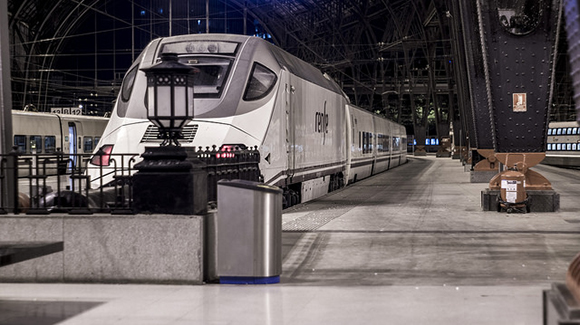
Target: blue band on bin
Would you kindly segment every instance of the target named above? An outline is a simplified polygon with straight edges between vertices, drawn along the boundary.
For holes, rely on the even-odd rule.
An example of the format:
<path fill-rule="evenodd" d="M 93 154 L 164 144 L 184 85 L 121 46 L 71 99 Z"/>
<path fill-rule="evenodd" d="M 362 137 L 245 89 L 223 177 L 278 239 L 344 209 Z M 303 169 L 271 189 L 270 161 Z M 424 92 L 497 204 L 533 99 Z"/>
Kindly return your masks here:
<path fill-rule="evenodd" d="M 280 282 L 280 276 L 264 277 L 231 277 L 220 277 L 220 284 L 272 284 Z"/>

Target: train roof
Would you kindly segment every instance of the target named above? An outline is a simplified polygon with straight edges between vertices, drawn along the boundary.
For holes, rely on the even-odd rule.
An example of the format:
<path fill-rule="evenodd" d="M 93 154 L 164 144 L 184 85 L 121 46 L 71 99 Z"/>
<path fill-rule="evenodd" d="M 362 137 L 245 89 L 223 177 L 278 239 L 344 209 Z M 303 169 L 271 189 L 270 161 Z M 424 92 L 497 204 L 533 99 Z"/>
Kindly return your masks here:
<path fill-rule="evenodd" d="M 87 120 L 91 119 L 98 120 L 109 120 L 109 118 L 101 116 L 80 115 L 66 114 L 59 114 L 47 112 L 36 112 L 17 110 L 13 110 L 10 112 L 14 115 L 29 117 L 43 117 L 41 116 L 50 117 L 64 117 L 70 119 L 83 119 Z"/>
<path fill-rule="evenodd" d="M 341 87 L 333 80 L 322 72 L 322 71 L 311 64 L 291 54 L 279 47 L 260 38 L 254 36 L 230 34 L 195 34 L 191 35 L 184 35 L 161 38 L 157 46 L 156 53 L 161 46 L 170 43 L 193 41 L 211 41 L 234 42 L 242 44 L 250 42 L 263 42 L 271 52 L 280 66 L 296 76 L 329 90 L 346 97 Z"/>

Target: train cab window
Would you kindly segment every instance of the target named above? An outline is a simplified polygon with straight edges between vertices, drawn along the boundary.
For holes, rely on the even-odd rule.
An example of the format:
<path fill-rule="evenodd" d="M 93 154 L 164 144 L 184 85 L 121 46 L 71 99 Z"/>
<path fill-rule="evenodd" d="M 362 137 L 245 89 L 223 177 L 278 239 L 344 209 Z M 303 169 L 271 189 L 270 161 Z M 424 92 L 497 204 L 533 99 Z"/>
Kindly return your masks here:
<path fill-rule="evenodd" d="M 51 153 L 56 151 L 56 137 L 54 136 L 46 136 L 44 140 L 45 140 L 44 142 L 45 152 L 47 153 Z"/>
<path fill-rule="evenodd" d="M 14 145 L 18 147 L 18 151 L 21 152 L 25 152 L 27 151 L 26 136 L 24 135 L 14 135 Z"/>
<path fill-rule="evenodd" d="M 30 151 L 30 152 L 34 154 L 38 153 L 42 153 L 43 146 L 42 137 L 43 136 L 33 135 L 29 137 Z"/>
<path fill-rule="evenodd" d="M 121 96 L 122 100 L 126 102 L 129 101 L 135 81 L 135 79 L 138 69 L 138 65 L 137 65 L 126 74 L 122 83 L 121 94 Z"/>
<path fill-rule="evenodd" d="M 92 152 L 94 147 L 93 139 L 94 138 L 85 136 L 84 138 L 83 145 L 83 150 L 85 153 Z"/>
<path fill-rule="evenodd" d="M 247 101 L 256 100 L 260 99 L 268 95 L 268 94 L 273 88 L 277 80 L 277 77 L 275 73 L 264 66 L 258 63 L 254 63 L 248 84 L 244 94 L 243 99 Z"/>
<path fill-rule="evenodd" d="M 184 57 L 180 57 L 179 62 L 192 66 L 199 70 L 194 75 L 194 96 L 200 98 L 218 98 L 220 97 L 226 80 L 229 74 L 232 63 L 232 59 L 227 58 L 205 57 L 195 57 L 188 56 Z"/>

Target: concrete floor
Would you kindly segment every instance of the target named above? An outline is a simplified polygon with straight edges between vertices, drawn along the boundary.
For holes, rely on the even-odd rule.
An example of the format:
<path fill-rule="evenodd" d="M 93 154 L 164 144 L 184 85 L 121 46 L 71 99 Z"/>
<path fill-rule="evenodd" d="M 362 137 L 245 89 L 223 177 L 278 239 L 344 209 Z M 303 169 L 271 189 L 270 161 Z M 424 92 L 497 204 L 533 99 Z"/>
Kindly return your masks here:
<path fill-rule="evenodd" d="M 554 213 L 512 214 L 480 211 L 480 193 L 487 185 L 469 183 L 470 176 L 456 159 L 428 157 L 414 157 L 405 165 L 350 186 L 316 201 L 285 210 L 283 217 L 283 271 L 280 284 L 256 286 L 217 285 L 189 286 L 52 284 L 0 284 L 0 324 L 323 324 L 542 324 L 542 290 L 549 288 L 552 282 L 562 282 L 569 263 L 580 250 L 580 219 L 578 199 L 580 195 L 580 171 L 541 166 L 533 168 L 549 179 L 561 197 L 561 211 Z"/>

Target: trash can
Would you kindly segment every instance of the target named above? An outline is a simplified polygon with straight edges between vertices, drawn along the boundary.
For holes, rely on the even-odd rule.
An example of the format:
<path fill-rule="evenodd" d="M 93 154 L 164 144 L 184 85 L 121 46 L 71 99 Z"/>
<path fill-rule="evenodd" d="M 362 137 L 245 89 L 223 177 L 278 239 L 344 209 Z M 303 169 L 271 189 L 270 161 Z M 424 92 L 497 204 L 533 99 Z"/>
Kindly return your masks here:
<path fill-rule="evenodd" d="M 241 180 L 222 180 L 218 182 L 217 197 L 218 202 L 217 219 L 217 274 L 221 283 L 232 284 L 266 284 L 279 282 L 282 269 L 281 253 L 282 249 L 281 235 L 282 229 L 281 221 L 282 209 L 282 192 L 280 188 L 256 182 Z"/>

